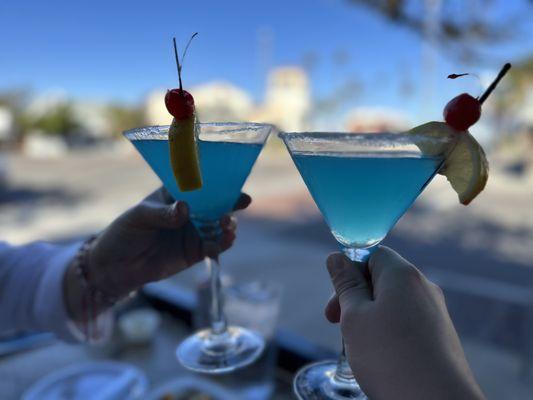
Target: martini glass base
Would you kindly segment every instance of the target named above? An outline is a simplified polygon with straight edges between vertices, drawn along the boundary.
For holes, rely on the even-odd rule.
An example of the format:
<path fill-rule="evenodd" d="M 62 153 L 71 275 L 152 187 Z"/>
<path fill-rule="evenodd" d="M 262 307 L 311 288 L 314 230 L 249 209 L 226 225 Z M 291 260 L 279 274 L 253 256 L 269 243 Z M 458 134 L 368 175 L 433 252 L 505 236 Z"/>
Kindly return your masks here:
<path fill-rule="evenodd" d="M 181 364 L 188 369 L 197 372 L 211 374 L 220 374 L 233 371 L 251 364 L 259 358 L 265 347 L 264 339 L 258 334 L 254 332 L 240 327 L 230 326 L 227 331 L 221 334 L 213 334 L 212 329 L 206 329 L 198 332 L 184 340 L 178 347 L 176 351 L 176 355 Z"/>
<path fill-rule="evenodd" d="M 334 380 L 334 377 L 337 366 L 337 361 L 325 361 L 312 364 L 305 367 L 298 372 L 294 380 L 293 387 L 295 393 L 300 400 L 316 400 L 320 399 L 325 400 L 369 400 L 362 391 L 357 383 L 353 380 L 345 382 Z"/>

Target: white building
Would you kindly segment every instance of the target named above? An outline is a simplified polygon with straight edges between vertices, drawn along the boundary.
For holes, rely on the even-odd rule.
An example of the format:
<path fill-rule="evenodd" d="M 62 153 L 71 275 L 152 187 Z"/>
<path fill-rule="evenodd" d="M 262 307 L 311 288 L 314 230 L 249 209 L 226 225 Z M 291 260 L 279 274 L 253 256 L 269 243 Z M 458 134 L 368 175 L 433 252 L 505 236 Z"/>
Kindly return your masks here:
<path fill-rule="evenodd" d="M 8 108 L 4 107 L 0 107 L 0 141 L 9 139 L 13 133 L 14 123 L 14 118 L 12 112 Z"/>
<path fill-rule="evenodd" d="M 533 126 L 533 83 L 527 86 L 529 87 L 525 91 L 525 95 L 521 105 L 518 109 L 517 116 L 518 122 L 522 127 L 526 127 L 531 129 Z"/>
<path fill-rule="evenodd" d="M 311 96 L 309 82 L 306 72 L 302 68 L 293 66 L 275 68 L 270 74 L 268 78 L 265 98 L 264 103 L 255 113 L 252 113 L 251 119 L 260 122 L 268 122 L 274 124 L 284 131 L 299 131 L 307 129 L 308 114 L 311 106 Z"/>
<path fill-rule="evenodd" d="M 243 90 L 232 84 L 225 82 L 218 82 L 216 81 L 191 88 L 191 93 L 194 97 L 198 115 L 199 121 L 245 121 L 249 119 L 250 114 L 255 107 L 250 96 Z"/>
<path fill-rule="evenodd" d="M 365 133 L 380 132 L 396 132 L 411 129 L 409 118 L 403 113 L 397 110 L 384 107 L 357 107 L 348 112 L 345 118 L 344 129 L 350 132 L 361 132 Z"/>
<path fill-rule="evenodd" d="M 75 117 L 82 127 L 84 133 L 94 138 L 103 138 L 111 136 L 116 133 L 111 131 L 111 126 L 106 105 L 101 103 L 77 102 L 73 104 L 72 110 Z"/>
<path fill-rule="evenodd" d="M 77 122 L 81 125 L 81 132 L 95 138 L 110 137 L 114 132 L 110 132 L 111 126 L 107 112 L 107 108 L 106 104 L 102 102 L 76 101 L 68 98 L 65 92 L 60 90 L 55 90 L 44 93 L 38 96 L 29 104 L 26 112 L 36 118 L 45 115 L 61 105 L 67 104 L 71 107 L 72 113 Z"/>
<path fill-rule="evenodd" d="M 166 92 L 165 90 L 158 89 L 150 92 L 146 98 L 144 105 L 144 109 L 147 125 L 167 125 L 171 123 L 172 119 L 167 110 L 165 106 L 164 100 Z"/>

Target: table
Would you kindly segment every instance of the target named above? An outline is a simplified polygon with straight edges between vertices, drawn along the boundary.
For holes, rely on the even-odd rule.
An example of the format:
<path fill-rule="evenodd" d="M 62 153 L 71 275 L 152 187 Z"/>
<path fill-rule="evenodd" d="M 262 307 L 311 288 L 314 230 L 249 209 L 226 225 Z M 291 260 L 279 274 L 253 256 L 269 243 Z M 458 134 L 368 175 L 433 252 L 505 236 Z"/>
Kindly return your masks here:
<path fill-rule="evenodd" d="M 174 355 L 175 348 L 182 339 L 190 333 L 188 327 L 171 315 L 162 313 L 162 323 L 151 344 L 146 346 L 136 346 L 126 345 L 121 341 L 114 340 L 109 345 L 102 347 L 91 347 L 84 345 L 70 345 L 56 341 L 50 344 L 31 350 L 0 358 L 0 396 L 1 400 L 19 399 L 25 389 L 44 376 L 58 369 L 77 363 L 98 360 L 112 360 L 130 363 L 142 369 L 146 374 L 152 388 L 172 379 L 179 377 L 194 375 L 180 366 Z M 276 384 L 276 391 L 272 398 L 278 400 L 292 398 L 291 389 L 291 375 L 277 370 L 274 373 Z"/>

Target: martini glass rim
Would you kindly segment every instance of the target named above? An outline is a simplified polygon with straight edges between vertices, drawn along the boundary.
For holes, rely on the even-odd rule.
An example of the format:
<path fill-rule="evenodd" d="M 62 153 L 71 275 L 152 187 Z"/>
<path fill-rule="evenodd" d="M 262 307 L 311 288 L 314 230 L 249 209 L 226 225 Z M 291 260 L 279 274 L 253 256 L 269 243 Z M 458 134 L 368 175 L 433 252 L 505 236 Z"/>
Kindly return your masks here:
<path fill-rule="evenodd" d="M 249 122 L 199 122 L 195 124 L 202 130 L 202 128 L 214 128 L 209 134 L 233 134 L 246 131 L 248 133 L 255 131 L 260 131 L 266 128 L 269 132 L 275 130 L 274 124 Z M 168 131 L 171 125 L 151 125 L 123 131 L 123 135 L 130 141 L 141 140 L 168 140 Z"/>
<path fill-rule="evenodd" d="M 373 144 L 377 144 L 381 143 L 389 145 L 393 144 L 413 144 L 417 142 L 452 143 L 458 135 L 435 136 L 431 136 L 420 134 L 414 134 L 406 132 L 359 132 L 355 133 L 336 131 L 311 131 L 309 132 L 281 132 L 277 135 L 285 141 L 298 140 L 304 140 L 310 142 L 316 141 L 337 142 L 341 141 L 352 142 L 359 142 Z"/>

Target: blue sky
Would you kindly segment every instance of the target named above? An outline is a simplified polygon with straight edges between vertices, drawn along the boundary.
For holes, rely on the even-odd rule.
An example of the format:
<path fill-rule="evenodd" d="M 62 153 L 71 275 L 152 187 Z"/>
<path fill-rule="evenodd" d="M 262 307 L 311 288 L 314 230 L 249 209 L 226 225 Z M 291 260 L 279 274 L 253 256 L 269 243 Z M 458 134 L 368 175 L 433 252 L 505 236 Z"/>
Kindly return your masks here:
<path fill-rule="evenodd" d="M 408 82 L 418 90 L 428 78 L 423 74 L 422 61 L 423 43 L 415 34 L 390 24 L 364 8 L 351 6 L 344 0 L 285 0 L 253 1 L 247 0 L 133 1 L 1 0 L 0 8 L 0 90 L 13 87 L 27 87 L 39 92 L 61 88 L 72 97 L 95 100 L 139 101 L 151 88 L 175 86 L 177 81 L 170 37 L 175 35 L 183 45 L 192 31 L 200 34 L 191 47 L 184 70 L 185 86 L 222 78 L 243 88 L 258 100 L 263 92 L 265 65 L 299 64 L 306 53 L 313 52 L 319 57 L 312 75 L 312 86 L 315 97 L 325 96 L 347 80 L 355 78 L 363 84 L 364 91 L 353 101 L 354 105 L 379 105 L 395 107 L 416 115 L 422 105 L 433 113 L 458 91 L 477 88 L 475 83 L 444 80 L 447 73 L 464 71 L 464 67 L 449 62 L 446 55 L 438 57 L 435 70 L 430 74 L 432 99 L 423 98 L 429 92 L 420 90 L 408 101 L 397 88 Z M 513 61 L 533 52 L 524 35 L 519 45 L 493 49 Z M 502 1 L 492 11 L 495 16 L 514 11 L 525 4 L 525 0 Z M 349 62 L 343 66 L 336 65 L 331 58 L 339 50 L 349 54 Z M 259 52 L 260 37 L 271 37 L 271 52 Z"/>

